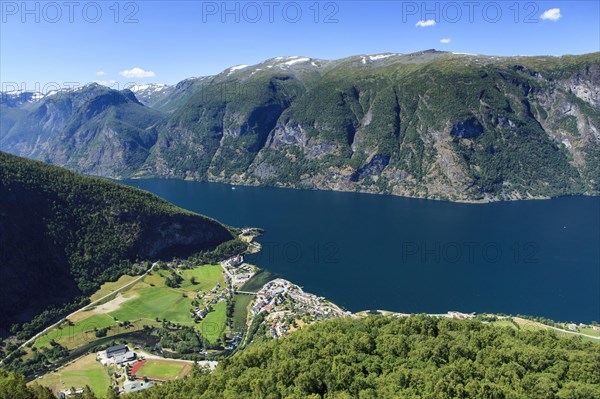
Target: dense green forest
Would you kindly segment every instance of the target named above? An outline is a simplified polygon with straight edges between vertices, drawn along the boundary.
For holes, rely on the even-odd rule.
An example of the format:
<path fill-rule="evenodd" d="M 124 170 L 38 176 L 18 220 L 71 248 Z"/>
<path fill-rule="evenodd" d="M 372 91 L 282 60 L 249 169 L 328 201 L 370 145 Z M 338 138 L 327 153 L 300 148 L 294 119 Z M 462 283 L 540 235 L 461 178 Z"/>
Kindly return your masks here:
<path fill-rule="evenodd" d="M 285 338 L 251 346 L 232 358 L 223 360 L 215 372 L 209 374 L 197 367 L 190 378 L 161 385 L 128 397 L 137 399 L 238 398 L 343 398 L 386 399 L 393 398 L 560 399 L 592 399 L 600 397 L 600 345 L 576 337 L 566 338 L 549 331 L 531 331 L 500 327 L 474 320 L 461 320 L 415 316 L 404 318 L 372 316 L 365 319 L 340 319 L 318 323 Z M 10 385 L 14 391 L 25 390 L 12 375 L 0 381 L 0 387 Z M 41 398 L 46 396 L 33 396 L 40 388 L 32 387 L 29 396 L 17 396 L 25 398 Z"/>
<path fill-rule="evenodd" d="M 212 219 L 180 209 L 149 193 L 102 179 L 82 176 L 61 168 L 0 153 L 0 273 L 2 277 L 0 284 L 0 330 L 6 331 L 13 323 L 26 321 L 53 305 L 40 319 L 35 320 L 34 331 L 52 319 L 59 316 L 64 305 L 93 292 L 104 282 L 114 280 L 124 273 L 133 272 L 132 263 L 138 260 L 157 259 L 164 254 L 186 255 L 213 248 L 232 239 L 233 235 L 229 228 Z M 24 332 L 24 328 L 15 328 L 12 332 Z"/>

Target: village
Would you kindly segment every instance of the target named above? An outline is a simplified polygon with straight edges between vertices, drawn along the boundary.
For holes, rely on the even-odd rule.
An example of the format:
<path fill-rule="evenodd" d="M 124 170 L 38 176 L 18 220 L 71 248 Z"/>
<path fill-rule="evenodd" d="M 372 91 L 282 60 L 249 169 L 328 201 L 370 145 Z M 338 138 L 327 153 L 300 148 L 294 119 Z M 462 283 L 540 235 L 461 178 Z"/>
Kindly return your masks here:
<path fill-rule="evenodd" d="M 252 265 L 245 263 L 242 255 L 239 255 L 221 262 L 225 275 L 225 282 L 231 287 L 231 291 L 235 291 L 240 288 L 256 274 L 258 268 Z"/>
<path fill-rule="evenodd" d="M 351 312 L 345 311 L 326 299 L 303 291 L 300 287 L 284 279 L 276 279 L 266 283 L 257 294 L 250 311 L 252 317 L 262 313 L 265 317 L 265 322 L 269 328 L 271 338 L 277 338 L 285 336 L 299 328 L 317 321 L 328 319 L 352 316 Z"/>

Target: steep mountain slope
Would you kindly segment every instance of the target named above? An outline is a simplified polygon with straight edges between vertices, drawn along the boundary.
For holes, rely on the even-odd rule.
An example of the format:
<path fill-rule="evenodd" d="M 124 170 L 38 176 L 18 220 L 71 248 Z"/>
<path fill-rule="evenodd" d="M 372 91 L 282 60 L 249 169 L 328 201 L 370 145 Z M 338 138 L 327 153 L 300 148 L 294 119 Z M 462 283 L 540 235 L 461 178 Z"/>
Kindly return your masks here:
<path fill-rule="evenodd" d="M 155 144 L 157 133 L 155 129 L 156 125 L 163 120 L 163 113 L 143 106 L 129 90 L 117 91 L 95 84 L 90 84 L 77 90 L 63 91 L 45 96 L 36 101 L 15 103 L 9 96 L 4 95 L 0 107 L 2 114 L 2 121 L 0 136 L 0 148 L 14 154 L 66 166 L 80 172 L 105 176 L 118 176 L 137 169 L 145 160 L 151 147 Z"/>
<path fill-rule="evenodd" d="M 147 174 L 194 178 L 229 182 L 343 190 L 356 190 L 458 200 L 475 199 L 509 199 L 577 193 L 598 193 L 600 126 L 598 116 L 600 66 L 597 55 L 556 58 L 497 58 L 427 52 L 405 56 L 388 54 L 326 62 L 307 58 L 287 58 L 222 73 L 178 110 L 160 131 L 158 141 L 144 170 Z"/>
<path fill-rule="evenodd" d="M 338 60 L 322 60 L 305 57 L 277 57 L 253 66 L 241 65 L 230 68 L 215 76 L 190 79 L 162 90 L 147 102 L 167 118 L 152 128 L 155 133 L 143 148 L 148 150 L 126 159 L 131 149 L 120 145 L 105 150 L 113 153 L 119 149 L 123 163 L 109 163 L 81 150 L 74 163 L 65 158 L 71 151 L 71 146 L 64 147 L 62 138 L 57 140 L 64 152 L 52 147 L 46 153 L 30 156 L 69 166 L 88 173 L 112 176 L 161 176 L 248 184 L 370 192 L 455 200 L 500 200 L 571 194 L 600 194 L 600 53 L 559 57 L 495 57 L 447 53 L 430 50 L 407 55 L 395 54 L 361 55 Z M 0 140 L 0 146 L 14 152 L 15 145 L 9 148 Z"/>
<path fill-rule="evenodd" d="M 8 328 L 14 322 L 27 320 L 49 306 L 62 304 L 81 294 L 89 294 L 103 282 L 117 277 L 130 269 L 130 261 L 155 259 L 168 251 L 182 254 L 215 246 L 233 238 L 228 228 L 211 219 L 177 208 L 149 193 L 100 179 L 82 176 L 60 168 L 6 154 L 0 152 L 0 259 L 0 329 Z"/>
<path fill-rule="evenodd" d="M 175 86 L 171 86 L 160 84 L 150 84 L 133 86 L 131 90 L 142 103 L 147 106 L 165 113 L 171 114 L 187 102 L 192 95 L 203 88 L 204 84 L 210 81 L 211 76 L 204 76 L 206 77 L 189 78 L 182 81 Z"/>

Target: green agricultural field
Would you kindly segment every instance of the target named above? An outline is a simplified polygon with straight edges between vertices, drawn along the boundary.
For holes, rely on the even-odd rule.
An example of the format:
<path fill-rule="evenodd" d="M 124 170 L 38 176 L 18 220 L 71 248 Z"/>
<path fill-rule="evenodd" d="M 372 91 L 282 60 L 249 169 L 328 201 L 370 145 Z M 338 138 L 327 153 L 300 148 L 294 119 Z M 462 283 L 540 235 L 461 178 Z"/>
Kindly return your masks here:
<path fill-rule="evenodd" d="M 212 343 L 216 343 L 217 339 L 221 337 L 225 329 L 226 323 L 226 302 L 221 301 L 214 306 L 213 311 L 208 314 L 200 323 L 200 331 L 202 336 Z"/>
<path fill-rule="evenodd" d="M 73 388 L 82 388 L 88 385 L 98 398 L 104 398 L 110 383 L 110 378 L 106 370 L 100 363 L 95 360 L 95 354 L 89 354 L 79 359 L 67 366 L 55 372 L 50 373 L 33 382 L 48 387 L 56 393 L 62 390 Z"/>
<path fill-rule="evenodd" d="M 192 269 L 184 270 L 181 275 L 185 279 L 181 286 L 183 288 L 191 289 L 195 290 L 199 289 L 205 292 L 212 289 L 218 283 L 224 284 L 223 270 L 220 265 L 206 265 Z M 190 281 L 193 276 L 195 278 L 196 284 L 192 285 Z"/>
<path fill-rule="evenodd" d="M 157 271 L 159 272 L 154 272 L 148 275 L 144 278 L 144 282 L 150 286 L 161 288 L 165 288 L 166 287 L 165 282 L 165 276 L 168 276 L 172 273 L 165 271 Z"/>
<path fill-rule="evenodd" d="M 104 314 L 94 314 L 89 317 L 78 321 L 72 326 L 67 325 L 67 323 L 63 323 L 61 328 L 52 330 L 38 339 L 35 343 L 34 346 L 38 348 L 48 345 L 53 340 L 68 348 L 74 347 L 81 343 L 95 339 L 94 329 L 99 329 L 116 325 L 117 324 L 113 318 Z"/>
<path fill-rule="evenodd" d="M 151 287 L 136 290 L 138 296 L 120 305 L 119 309 L 109 314 L 121 321 L 132 321 L 142 319 L 155 320 L 155 318 L 164 319 L 174 322 L 184 324 L 189 324 L 193 322 L 189 315 L 189 311 L 191 307 L 191 299 L 182 296 L 181 292 L 174 289 Z"/>
<path fill-rule="evenodd" d="M 163 361 L 147 360 L 140 369 L 135 372 L 135 375 L 139 378 L 146 376 L 151 379 L 171 380 L 183 376 L 191 367 L 189 363 L 169 361 Z"/>
<path fill-rule="evenodd" d="M 95 314 L 91 312 L 78 313 L 73 319 L 74 325 L 69 327 L 65 322 L 60 328 L 54 329 L 37 340 L 34 345 L 38 348 L 49 345 L 52 340 L 71 349 L 85 343 L 96 339 L 94 330 L 114 326 L 123 321 L 146 320 L 153 323 L 156 318 L 186 325 L 192 325 L 193 321 L 190 316 L 191 299 L 182 294 L 188 291 L 195 290 L 209 291 L 218 283 L 225 285 L 221 265 L 206 265 L 194 269 L 184 270 L 181 274 L 184 279 L 179 288 L 170 288 L 165 286 L 165 279 L 174 273 L 168 270 L 161 270 L 145 277 L 143 282 L 138 283 L 131 287 L 125 295 L 129 299 L 103 314 Z M 226 307 L 225 303 L 219 303 L 200 327 L 204 329 L 209 341 L 214 342 L 224 331 L 226 319 L 225 313 Z M 93 296 L 100 297 L 107 294 L 110 290 L 123 285 L 132 280 L 129 275 L 116 282 L 106 284 Z M 193 276 L 197 284 L 190 283 Z"/>

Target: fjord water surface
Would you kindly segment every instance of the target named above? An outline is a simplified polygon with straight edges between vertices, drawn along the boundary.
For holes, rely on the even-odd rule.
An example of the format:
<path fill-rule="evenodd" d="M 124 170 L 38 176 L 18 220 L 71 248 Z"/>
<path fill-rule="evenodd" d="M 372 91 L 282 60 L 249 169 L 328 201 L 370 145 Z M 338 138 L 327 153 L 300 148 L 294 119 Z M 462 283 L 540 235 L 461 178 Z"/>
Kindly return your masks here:
<path fill-rule="evenodd" d="M 408 313 L 444 313 L 450 310 L 469 312 L 490 312 L 542 316 L 561 321 L 587 322 L 600 319 L 600 197 L 568 197 L 539 201 L 502 202 L 476 205 L 365 194 L 232 186 L 222 184 L 173 180 L 148 179 L 123 181 L 129 185 L 150 191 L 181 207 L 210 216 L 230 225 L 260 227 L 267 232 L 257 240 L 263 245 L 263 251 L 250 257 L 249 261 L 303 287 L 307 291 L 323 296 L 350 310 L 382 309 Z"/>

